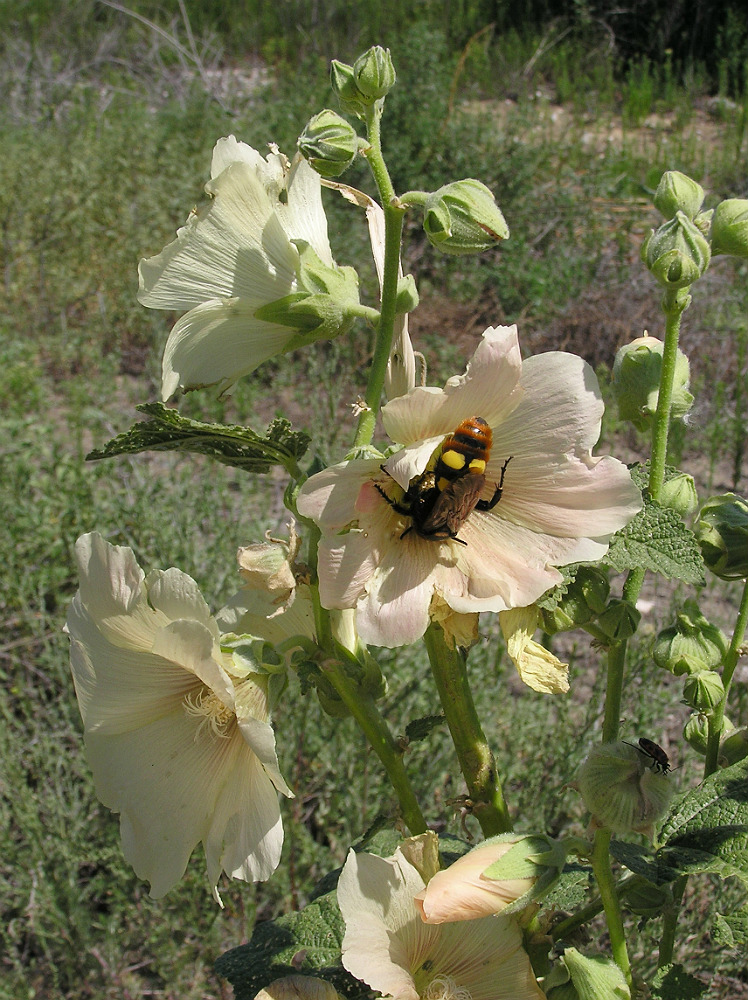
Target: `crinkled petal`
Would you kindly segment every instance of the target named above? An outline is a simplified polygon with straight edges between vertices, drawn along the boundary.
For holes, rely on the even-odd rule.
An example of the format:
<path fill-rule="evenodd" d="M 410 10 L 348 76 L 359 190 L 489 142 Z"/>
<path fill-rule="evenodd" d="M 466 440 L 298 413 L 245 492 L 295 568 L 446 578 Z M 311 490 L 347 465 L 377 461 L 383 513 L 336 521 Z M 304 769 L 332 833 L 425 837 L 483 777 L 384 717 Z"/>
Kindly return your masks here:
<path fill-rule="evenodd" d="M 332 609 L 341 609 L 353 607 L 358 599 L 364 592 L 367 582 L 376 569 L 378 559 L 370 540 L 365 533 L 357 530 L 352 530 L 341 536 L 322 537 L 319 548 L 319 576 L 320 598 L 324 607 Z"/>
<path fill-rule="evenodd" d="M 275 164 L 276 157 L 266 159 L 256 150 L 248 144 L 238 140 L 232 135 L 218 139 L 214 147 L 211 165 L 211 179 L 215 178 L 233 162 L 244 162 L 263 180 L 265 187 L 269 187 L 268 172 L 271 178 L 277 177 L 276 184 L 279 184 L 282 178 L 282 168 Z"/>
<path fill-rule="evenodd" d="M 233 162 L 205 187 L 214 199 L 192 213 L 173 241 L 158 255 L 140 262 L 140 284 L 138 298 L 143 305 L 154 308 L 186 310 L 213 299 L 248 298 L 261 302 L 275 301 L 294 291 L 298 252 L 289 239 L 274 211 L 274 206 L 262 182 L 245 162 Z"/>
<path fill-rule="evenodd" d="M 264 770 L 277 790 L 287 797 L 293 797 L 293 794 L 287 785 L 279 770 L 276 749 L 274 731 L 269 724 L 242 712 L 240 705 L 237 709 L 239 728 L 245 741 L 264 768 Z"/>
<path fill-rule="evenodd" d="M 382 420 L 387 433 L 393 440 L 407 445 L 435 437 L 441 438 L 450 433 L 465 419 L 471 416 L 482 416 L 492 428 L 505 419 L 519 403 L 523 392 L 519 386 L 521 362 L 516 326 L 487 329 L 464 374 L 448 380 L 442 391 L 427 387 L 415 387 L 409 394 L 391 400 L 382 409 Z"/>
<path fill-rule="evenodd" d="M 297 497 L 297 507 L 301 515 L 312 519 L 325 528 L 338 529 L 347 525 L 356 517 L 356 507 L 363 485 L 373 479 L 380 471 L 378 460 L 365 460 L 340 463 L 330 467 L 311 477 L 304 483 Z"/>
<path fill-rule="evenodd" d="M 295 335 L 292 329 L 254 318 L 254 313 L 260 303 L 247 299 L 233 299 L 224 301 L 217 300 L 206 302 L 190 310 L 173 327 L 165 348 L 162 365 L 162 399 L 167 400 L 179 387 L 189 389 L 218 384 L 223 392 L 241 377 L 253 371 L 266 360 L 283 352 Z"/>
<path fill-rule="evenodd" d="M 145 581 L 149 604 L 170 621 L 186 619 L 200 623 L 218 639 L 218 631 L 208 605 L 193 578 L 174 567 L 164 570 L 154 570 L 149 573 Z"/>
<path fill-rule="evenodd" d="M 538 623 L 538 613 L 535 607 L 513 609 L 500 613 L 499 620 L 502 631 L 507 643 L 507 652 L 517 668 L 521 680 L 530 688 L 541 693 L 565 693 L 569 690 L 568 663 L 563 663 L 542 645 L 534 641 L 532 637 Z"/>

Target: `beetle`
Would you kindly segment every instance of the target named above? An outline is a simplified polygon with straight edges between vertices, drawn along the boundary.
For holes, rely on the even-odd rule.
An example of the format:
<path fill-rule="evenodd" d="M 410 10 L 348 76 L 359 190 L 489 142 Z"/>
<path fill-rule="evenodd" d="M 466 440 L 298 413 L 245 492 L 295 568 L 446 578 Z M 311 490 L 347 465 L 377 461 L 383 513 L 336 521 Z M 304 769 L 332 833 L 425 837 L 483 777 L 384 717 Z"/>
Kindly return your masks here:
<path fill-rule="evenodd" d="M 667 753 L 658 744 L 651 740 L 641 737 L 638 741 L 638 745 L 623 741 L 637 750 L 653 761 L 652 770 L 665 774 L 672 770 Z"/>
<path fill-rule="evenodd" d="M 499 480 L 490 499 L 480 499 L 486 483 L 485 471 L 492 447 L 492 430 L 484 418 L 475 416 L 463 420 L 454 431 L 445 438 L 437 461 L 433 471 L 428 470 L 413 479 L 401 501 L 394 501 L 379 484 L 374 483 L 375 488 L 395 511 L 411 518 L 411 523 L 400 536 L 401 540 L 413 530 L 423 538 L 439 541 L 451 539 L 463 544 L 468 544 L 456 536 L 473 510 L 488 511 L 494 508 L 502 496 L 505 473 L 512 456 L 505 461 L 502 467 Z"/>

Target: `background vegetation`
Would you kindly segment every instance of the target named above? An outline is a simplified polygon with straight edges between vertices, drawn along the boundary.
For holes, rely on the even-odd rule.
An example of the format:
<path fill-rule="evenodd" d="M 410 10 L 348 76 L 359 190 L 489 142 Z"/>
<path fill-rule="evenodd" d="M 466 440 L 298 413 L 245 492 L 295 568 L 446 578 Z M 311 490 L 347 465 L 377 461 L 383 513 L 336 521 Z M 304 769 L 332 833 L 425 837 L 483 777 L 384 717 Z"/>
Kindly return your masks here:
<path fill-rule="evenodd" d="M 616 347 L 644 330 L 659 333 L 658 293 L 638 261 L 639 242 L 654 219 L 650 197 L 663 169 L 681 169 L 701 182 L 713 203 L 726 196 L 748 197 L 748 22 L 744 2 L 630 0 L 626 5 L 586 2 L 288 2 L 185 0 L 183 4 L 99 3 L 88 0 L 22 0 L 0 6 L 0 230 L 3 288 L 0 300 L 0 622 L 0 998 L 226 998 L 230 991 L 210 970 L 217 954 L 249 937 L 253 922 L 304 902 L 316 878 L 343 859 L 346 848 L 389 804 L 378 767 L 350 724 L 327 718 L 292 687 L 276 720 L 283 769 L 298 797 L 284 806 L 285 862 L 267 886 L 228 885 L 220 914 L 208 896 L 200 858 L 168 898 L 155 904 L 121 859 L 116 819 L 97 803 L 85 759 L 61 626 L 76 585 L 71 549 L 79 533 L 96 528 L 116 543 L 132 545 L 143 567 L 177 565 L 194 576 L 217 608 L 235 590 L 235 548 L 283 526 L 282 480 L 254 480 L 198 460 L 159 455 L 92 466 L 84 455 L 133 422 L 134 404 L 157 395 L 159 354 L 174 316 L 146 311 L 135 302 L 137 258 L 159 252 L 201 196 L 214 140 L 229 131 L 260 148 L 271 139 L 290 152 L 307 117 L 332 101 L 326 72 L 330 57 L 351 58 L 374 41 L 390 45 L 400 79 L 387 104 L 386 151 L 397 188 L 432 187 L 460 176 L 478 176 L 494 190 L 513 234 L 502 251 L 469 262 L 436 258 L 414 224 L 407 233 L 405 266 L 416 275 L 423 303 L 411 322 L 416 346 L 427 354 L 431 383 L 461 370 L 486 324 L 517 321 L 525 350 L 575 350 L 598 368 L 604 386 Z M 555 700 L 522 689 L 504 660 L 493 623 L 485 622 L 486 637 L 470 660 L 514 812 L 557 833 L 584 829 L 580 801 L 564 786 L 596 731 L 600 681 L 596 651 L 571 645 L 572 694 Z M 748 291 L 747 265 L 719 260 L 707 274 L 684 321 L 684 346 L 691 357 L 698 408 L 676 442 L 677 456 L 707 491 L 745 486 L 745 410 Z M 349 342 L 319 345 L 293 365 L 268 364 L 226 403 L 190 396 L 183 405 L 190 415 L 263 425 L 278 411 L 307 426 L 310 384 L 330 421 L 317 445 L 322 458 L 338 458 L 351 437 L 348 404 L 357 396 L 370 345 L 365 329 Z M 679 734 L 686 715 L 676 682 L 657 673 L 643 646 L 628 682 L 624 712 L 630 732 L 658 739 L 681 767 L 673 779 L 687 784 L 699 770 Z M 449 804 L 463 789 L 440 728 L 407 758 L 434 820 L 447 814 L 456 833 L 462 818 Z M 392 683 L 385 708 L 397 732 L 411 717 L 436 713 L 422 662 L 401 649 L 383 658 Z M 687 902 L 686 963 L 694 970 L 715 967 L 709 913 L 737 888 L 693 879 Z M 359 267 L 369 302 L 375 295 L 375 277 L 349 208 L 327 202 L 336 258 Z M 725 951 L 709 997 L 748 997 L 746 957 Z M 642 444 L 609 409 L 601 447 L 633 461 Z M 722 626 L 731 627 L 730 593 L 711 585 L 700 599 Z M 748 722 L 748 675 L 738 675 L 736 724 Z M 635 959 L 646 973 L 653 960 L 646 926 Z M 365 175 L 351 171 L 349 182 L 366 187 Z"/>

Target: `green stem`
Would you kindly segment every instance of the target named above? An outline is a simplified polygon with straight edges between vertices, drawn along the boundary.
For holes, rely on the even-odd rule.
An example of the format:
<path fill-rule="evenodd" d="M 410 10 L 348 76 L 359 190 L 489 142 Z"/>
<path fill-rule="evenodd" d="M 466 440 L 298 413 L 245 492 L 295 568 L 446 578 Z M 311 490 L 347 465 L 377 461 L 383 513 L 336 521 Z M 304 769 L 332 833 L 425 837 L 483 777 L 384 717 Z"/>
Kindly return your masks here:
<path fill-rule="evenodd" d="M 404 766 L 402 751 L 395 740 L 373 697 L 364 690 L 349 677 L 335 648 L 329 612 L 320 605 L 317 585 L 311 585 L 317 638 L 317 644 L 330 653 L 320 664 L 322 670 L 350 712 L 385 768 L 398 800 L 402 817 L 411 834 L 426 832 L 427 826 Z"/>
<path fill-rule="evenodd" d="M 468 681 L 465 656 L 461 651 L 447 647 L 443 632 L 439 626 L 432 624 L 426 631 L 425 642 L 442 707 L 447 721 L 472 804 L 472 809 L 486 837 L 512 830 L 512 823 L 503 796 L 494 758 L 482 729 Z"/>
<path fill-rule="evenodd" d="M 708 720 L 708 734 L 704 774 L 705 778 L 717 771 L 718 765 L 719 746 L 725 710 L 733 674 L 739 658 L 748 622 L 748 579 L 744 583 L 740 607 L 730 645 L 724 660 L 722 678 L 724 689 L 724 695 L 722 700 Z"/>
<path fill-rule="evenodd" d="M 374 351 L 365 397 L 366 407 L 360 415 L 353 446 L 363 446 L 371 443 L 379 410 L 393 340 L 402 233 L 405 210 L 397 201 L 390 177 L 381 151 L 380 126 L 381 109 L 374 106 L 369 110 L 366 123 L 369 141 L 365 154 L 378 189 L 385 218 L 385 249 L 380 312 Z"/>
<path fill-rule="evenodd" d="M 665 314 L 665 333 L 658 400 L 652 436 L 652 450 L 650 463 L 649 490 L 650 496 L 655 500 L 659 499 L 664 481 L 673 393 L 674 380 L 677 361 L 679 335 L 682 315 L 690 300 L 687 288 L 674 291 L 666 291 L 661 305 Z"/>
<path fill-rule="evenodd" d="M 677 923 L 683 896 L 687 882 L 687 875 L 681 875 L 672 883 L 672 900 L 663 912 L 663 931 L 659 946 L 658 961 L 658 969 L 671 964 L 673 956 Z"/>
<path fill-rule="evenodd" d="M 597 883 L 606 918 L 614 960 L 621 970 L 630 987 L 632 980 L 620 906 L 610 865 L 609 854 L 611 831 L 605 828 L 600 828 L 595 833 L 592 861 L 593 872 Z"/>

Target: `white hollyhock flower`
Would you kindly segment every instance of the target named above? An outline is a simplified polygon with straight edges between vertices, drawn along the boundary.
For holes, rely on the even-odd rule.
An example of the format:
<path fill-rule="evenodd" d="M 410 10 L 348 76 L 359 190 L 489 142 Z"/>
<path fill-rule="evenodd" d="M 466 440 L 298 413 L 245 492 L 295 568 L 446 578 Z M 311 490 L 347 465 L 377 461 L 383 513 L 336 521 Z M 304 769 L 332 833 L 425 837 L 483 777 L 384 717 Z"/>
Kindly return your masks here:
<path fill-rule="evenodd" d="M 124 855 L 139 876 L 151 882 L 151 896 L 162 897 L 182 876 L 194 847 L 202 840 L 212 892 L 220 904 L 216 886 L 222 870 L 232 877 L 248 881 L 268 879 L 279 863 L 283 834 L 277 794 L 292 795 L 279 771 L 269 714 L 266 678 L 248 671 L 220 649 L 218 628 L 193 579 L 178 570 L 154 571 L 145 577 L 129 548 L 110 545 L 97 532 L 81 536 L 76 547 L 81 586 L 72 603 L 66 624 L 71 640 L 71 666 L 84 729 L 86 750 L 100 800 L 119 814 Z"/>
<path fill-rule="evenodd" d="M 298 496 L 298 511 L 321 525 L 323 535 L 319 550 L 320 596 L 326 608 L 357 608 L 357 627 L 363 642 L 390 647 L 410 643 L 422 636 L 429 623 L 433 596 L 461 614 L 529 606 L 563 578 L 555 567 L 578 561 L 597 561 L 605 555 L 610 537 L 641 509 L 641 497 L 624 465 L 610 457 L 594 458 L 590 451 L 598 439 L 603 408 L 597 380 L 590 366 L 577 356 L 556 351 L 521 360 L 516 327 L 487 328 L 464 375 L 450 378 L 444 388 L 418 387 L 386 404 L 380 413 L 390 439 L 404 446 L 382 465 L 375 460 L 354 460 L 337 465 L 309 478 Z M 482 501 L 491 501 L 505 469 L 502 496 L 491 510 L 473 509 L 457 530 L 457 539 L 424 537 L 409 515 L 394 508 L 393 501 L 402 508 L 407 488 L 435 464 L 445 438 L 465 420 L 478 415 L 492 431 L 492 445 L 486 467 Z"/>
<path fill-rule="evenodd" d="M 319 265 L 340 279 L 344 271 L 350 281 L 353 271 L 336 268 L 330 251 L 319 176 L 301 156 L 291 163 L 274 147 L 265 159 L 251 147 L 231 136 L 219 140 L 214 148 L 210 180 L 205 187 L 211 202 L 193 211 L 175 239 L 157 256 L 140 261 L 138 300 L 147 307 L 186 312 L 171 331 L 163 356 L 162 395 L 166 401 L 180 386 L 185 389 L 216 385 L 223 391 L 271 357 L 297 346 L 299 329 L 255 317 L 257 310 L 299 291 L 300 249 L 306 243 L 316 255 Z"/>
<path fill-rule="evenodd" d="M 543 994 L 535 980 L 517 923 L 511 918 L 494 916 L 458 923 L 426 924 L 421 918 L 415 897 L 423 891 L 431 871 L 415 866 L 405 844 L 386 860 L 366 853 L 350 852 L 338 882 L 337 897 L 346 925 L 341 958 L 348 971 L 383 996 L 397 1000 L 542 1000 Z"/>

